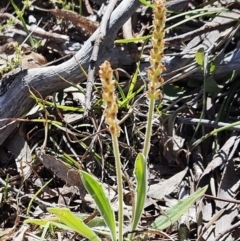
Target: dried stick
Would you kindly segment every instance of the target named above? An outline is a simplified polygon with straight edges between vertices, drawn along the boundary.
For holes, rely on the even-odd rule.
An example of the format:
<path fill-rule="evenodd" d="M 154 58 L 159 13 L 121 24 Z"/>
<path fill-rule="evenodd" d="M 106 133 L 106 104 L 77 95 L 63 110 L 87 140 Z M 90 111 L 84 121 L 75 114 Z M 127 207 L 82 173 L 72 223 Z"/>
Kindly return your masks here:
<path fill-rule="evenodd" d="M 48 32 L 41 28 L 37 26 L 31 26 L 27 25 L 27 30 L 28 28 L 29 32 L 32 32 L 33 36 L 49 39 L 59 43 L 68 41 L 69 39 L 70 38 L 66 35 L 64 35 L 56 33 Z M 7 13 L 1 13 L 0 15 L 0 19 L 10 19 L 14 20 L 14 21 L 16 28 L 21 28 L 19 29 L 23 30 L 23 27 L 22 22 L 15 17 L 11 14 Z"/>
<path fill-rule="evenodd" d="M 229 125 L 233 123 L 227 123 L 215 121 L 213 121 L 205 119 L 191 118 L 181 117 L 177 117 L 176 119 L 177 123 L 185 124 L 198 125 L 196 124 L 201 123 L 201 125 L 217 128 L 224 127 Z M 234 126 L 230 128 L 232 129 L 230 130 L 235 130 L 239 131 L 240 130 L 240 126 Z"/>
<path fill-rule="evenodd" d="M 91 108 L 91 101 L 92 89 L 94 82 L 94 75 L 96 68 L 96 62 L 97 60 L 100 47 L 105 36 L 106 35 L 107 25 L 109 21 L 110 16 L 114 8 L 118 1 L 119 0 L 111 0 L 109 4 L 104 15 L 100 25 L 100 31 L 96 40 L 95 41 L 92 53 L 88 70 L 88 76 L 86 90 L 86 96 L 85 105 L 86 111 L 89 111 Z"/>

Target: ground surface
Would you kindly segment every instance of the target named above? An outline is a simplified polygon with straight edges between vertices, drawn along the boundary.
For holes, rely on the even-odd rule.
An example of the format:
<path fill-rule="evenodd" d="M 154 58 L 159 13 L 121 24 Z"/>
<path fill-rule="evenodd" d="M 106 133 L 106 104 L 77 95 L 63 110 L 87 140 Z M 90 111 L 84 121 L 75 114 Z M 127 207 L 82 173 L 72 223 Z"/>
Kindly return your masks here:
<path fill-rule="evenodd" d="M 123 1 L 126 8 L 123 14 L 116 5 L 116 12 L 111 17 L 105 37 L 101 39 L 99 51 L 96 55 L 96 62 L 90 60 L 94 44 L 92 41 L 98 37 L 96 30 L 106 11 L 107 1 L 100 0 L 78 1 L 36 1 L 27 6 L 28 2 L 17 2 L 1 1 L 0 21 L 0 72 L 1 80 L 0 93 L 1 117 L 0 142 L 0 240 L 40 240 L 43 230 L 37 226 L 22 223 L 29 218 L 48 220 L 52 217 L 46 209 L 48 207 L 67 207 L 74 213 L 92 214 L 96 207 L 91 197 L 87 194 L 81 182 L 78 170 L 83 169 L 95 175 L 105 187 L 112 187 L 109 191 L 113 208 L 117 216 L 118 209 L 117 202 L 115 165 L 112 149 L 111 137 L 104 122 L 101 95 L 102 91 L 98 74 L 98 66 L 106 59 L 111 62 L 118 85 L 119 110 L 118 117 L 122 131 L 119 138 L 120 154 L 125 174 L 124 185 L 125 216 L 126 226 L 131 217 L 131 193 L 128 185 L 133 181 L 133 169 L 136 156 L 142 149 L 144 140 L 148 101 L 145 94 L 147 83 L 147 69 L 149 65 L 150 38 L 141 38 L 151 34 L 152 22 L 152 9 L 143 5 L 139 7 L 137 1 Z M 239 203 L 239 117 L 240 33 L 239 29 L 240 5 L 238 1 L 181 1 L 167 1 L 167 16 L 164 57 L 163 61 L 166 67 L 163 77 L 165 81 L 163 89 L 164 99 L 156 103 L 148 166 L 149 170 L 149 184 L 144 213 L 137 234 L 140 240 L 240 240 L 238 207 Z M 204 185 L 209 185 L 205 196 L 187 211 L 179 221 L 166 230 L 150 232 L 148 229 L 155 219 L 182 199 Z M 43 240 L 85 240 L 73 232 L 54 229 L 49 229 Z M 134 43 L 121 43 L 113 40 L 130 39 L 140 37 L 139 41 Z M 87 86 L 87 82 L 94 81 L 92 89 Z M 137 80 L 132 89 L 133 78 Z M 133 17 L 124 25 L 129 16 Z M 83 67 L 88 77 L 82 72 Z"/>

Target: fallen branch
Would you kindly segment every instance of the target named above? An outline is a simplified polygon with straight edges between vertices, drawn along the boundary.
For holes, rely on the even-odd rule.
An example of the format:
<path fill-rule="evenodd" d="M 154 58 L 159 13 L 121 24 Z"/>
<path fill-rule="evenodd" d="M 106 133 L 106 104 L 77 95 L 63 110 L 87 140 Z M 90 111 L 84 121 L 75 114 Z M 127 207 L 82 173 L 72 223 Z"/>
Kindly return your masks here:
<path fill-rule="evenodd" d="M 7 118 L 16 118 L 21 117 L 30 110 L 34 104 L 33 100 L 29 98 L 29 88 L 36 88 L 42 95 L 44 97 L 69 86 L 67 82 L 63 81 L 62 78 L 66 79 L 71 82 L 78 83 L 83 82 L 86 78 L 84 74 L 79 67 L 78 61 L 86 71 L 88 67 L 93 48 L 92 43 L 98 35 L 100 29 L 97 29 L 93 35 L 88 39 L 80 51 L 78 51 L 76 55 L 68 61 L 56 66 L 52 66 L 43 68 L 30 69 L 19 73 L 11 80 L 11 84 L 7 86 L 7 88 L 0 98 L 0 119 Z M 137 0 L 123 0 L 114 11 L 110 19 L 106 35 L 103 41 L 98 55 L 98 59 L 96 63 L 97 66 L 105 60 L 108 59 L 114 63 L 114 58 L 117 58 L 112 47 L 117 33 L 122 26 L 136 10 L 141 3 Z M 4 126 L 10 122 L 5 120 L 0 122 L 0 146 L 5 141 L 16 127 L 16 123 L 15 123 L 6 127 Z"/>

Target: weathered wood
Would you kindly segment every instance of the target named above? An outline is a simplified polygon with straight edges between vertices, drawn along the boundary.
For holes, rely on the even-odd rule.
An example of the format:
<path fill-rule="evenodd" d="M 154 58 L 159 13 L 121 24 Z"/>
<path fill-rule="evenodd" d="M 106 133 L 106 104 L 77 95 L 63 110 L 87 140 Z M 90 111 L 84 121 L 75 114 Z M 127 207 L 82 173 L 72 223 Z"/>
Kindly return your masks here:
<path fill-rule="evenodd" d="M 86 80 L 86 78 L 79 67 L 78 61 L 86 71 L 88 67 L 93 47 L 92 43 L 98 35 L 99 29 L 97 29 L 84 45 L 82 49 L 70 60 L 60 65 L 41 68 L 28 70 L 15 76 L 14 81 L 11 80 L 11 86 L 7 85 L 7 90 L 0 87 L 0 120 L 0 145 L 5 141 L 14 129 L 17 124 L 4 127 L 10 121 L 1 119 L 8 118 L 18 118 L 22 116 L 33 106 L 34 102 L 29 97 L 29 86 L 37 89 L 44 97 L 69 86 L 69 84 L 63 81 L 60 77 L 75 83 L 80 83 Z M 163 58 L 167 69 L 164 75 L 165 82 L 172 77 L 177 81 L 184 78 L 188 78 L 203 79 L 203 73 L 195 63 L 194 65 L 195 52 L 199 47 L 204 46 L 206 50 L 214 45 L 215 41 L 222 38 L 223 32 L 215 30 L 197 37 L 190 41 L 186 47 L 182 52 L 183 56 L 169 57 Z M 118 31 L 127 20 L 135 11 L 139 5 L 139 0 L 123 0 L 113 13 L 110 20 L 108 29 L 100 50 L 97 65 L 99 65 L 106 59 L 110 61 L 113 66 L 120 64 L 128 65 L 132 64 L 132 59 L 126 54 L 121 56 L 120 50 L 116 48 L 112 48 L 115 37 Z M 223 78 L 230 75 L 235 70 L 240 74 L 240 45 L 236 49 L 230 53 L 221 55 L 221 60 L 219 65 L 215 74 L 215 79 Z M 227 21 L 232 22 L 234 27 L 235 20 L 227 18 L 221 18 L 221 14 L 229 14 L 227 13 L 221 13 L 219 17 L 214 18 L 213 22 L 220 22 L 220 25 Z M 189 64 L 193 64 L 193 73 L 188 69 L 184 72 L 181 68 Z M 146 72 L 149 63 L 141 64 L 142 73 Z M 239 19 L 240 13 L 235 11 L 234 15 L 235 19 Z"/>
<path fill-rule="evenodd" d="M 80 83 L 87 79 L 86 78 L 81 70 L 80 71 L 78 61 L 86 71 L 87 70 L 93 47 L 92 43 L 95 39 L 100 29 L 97 29 L 93 35 L 86 42 L 82 48 L 73 58 L 66 62 L 56 66 L 44 67 L 45 68 L 30 69 L 16 76 L 8 89 L 0 98 L 0 119 L 2 120 L 0 123 L 0 145 L 6 140 L 15 128 L 16 124 L 5 126 L 11 121 L 3 118 L 18 118 L 22 116 L 33 106 L 34 102 L 33 100 L 29 98 L 29 88 L 36 88 L 42 95 L 44 97 L 69 86 L 69 84 L 63 81 L 59 76 L 71 82 Z M 141 3 L 137 0 L 125 0 L 120 3 L 111 16 L 106 36 L 99 52 L 99 57 L 96 64 L 99 65 L 105 60 L 113 57 L 111 49 L 117 33 L 118 31 L 127 20 L 136 10 Z"/>

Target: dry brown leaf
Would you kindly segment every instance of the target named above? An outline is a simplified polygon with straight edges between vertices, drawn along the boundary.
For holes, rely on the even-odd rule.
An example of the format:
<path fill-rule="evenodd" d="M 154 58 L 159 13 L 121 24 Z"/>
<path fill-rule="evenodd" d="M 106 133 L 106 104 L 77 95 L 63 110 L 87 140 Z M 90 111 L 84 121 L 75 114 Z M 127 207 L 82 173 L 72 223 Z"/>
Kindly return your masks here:
<path fill-rule="evenodd" d="M 239 178 L 236 172 L 235 172 L 232 158 L 238 147 L 240 140 L 237 133 L 233 133 L 216 155 L 214 156 L 212 161 L 208 165 L 204 171 L 199 181 L 198 186 L 202 186 L 206 184 L 211 183 L 211 180 L 215 182 L 210 186 L 212 192 L 216 197 L 224 199 L 234 199 L 236 194 L 236 189 L 238 189 L 239 183 Z M 198 228 L 199 232 L 202 236 L 204 240 L 215 240 L 215 234 L 218 234 L 231 227 L 231 225 L 234 219 L 238 214 L 237 205 L 233 203 L 228 203 L 221 201 L 216 200 L 216 201 L 206 199 L 201 209 L 203 222 Z M 220 167 L 224 168 L 224 172 L 221 176 L 221 181 L 219 185 L 213 177 L 213 173 L 217 172 Z M 227 236 L 220 240 L 233 240 L 233 234 L 229 233 L 227 238 Z M 217 216 L 217 220 L 215 217 L 217 214 L 218 210 L 222 210 L 224 212 L 222 214 Z M 234 234 L 240 236 L 238 230 L 236 230 Z M 203 230 L 206 229 L 206 226 L 209 226 L 207 230 L 203 233 Z M 220 187 L 215 191 L 214 187 Z M 211 225 L 214 221 L 215 226 Z"/>
<path fill-rule="evenodd" d="M 77 186 L 82 197 L 83 198 L 85 197 L 86 191 L 81 180 L 79 171 L 69 167 L 61 161 L 58 159 L 52 156 L 45 154 L 39 149 L 35 151 L 38 158 L 46 168 L 50 170 L 59 178 L 64 181 L 65 181 L 68 186 Z"/>
<path fill-rule="evenodd" d="M 32 52 L 28 54 L 24 54 L 22 60 L 22 67 L 25 68 L 29 69 L 32 68 L 36 68 L 41 66 L 47 63 L 47 60 L 40 54 L 33 52 Z"/>
<path fill-rule="evenodd" d="M 25 44 L 24 43 L 21 47 L 23 54 L 21 57 L 21 67 L 28 69 L 32 68 L 36 68 L 46 64 L 47 62 L 46 58 L 42 55 L 31 51 L 31 47 L 29 45 Z M 17 57 L 15 53 L 14 44 L 15 43 L 10 43 L 12 44 L 7 44 L 5 47 L 5 51 L 1 54 L 2 58 L 1 60 L 0 58 L 0 65 L 2 65 L 1 67 L 5 66 L 7 65 L 9 60 L 18 58 Z"/>
<path fill-rule="evenodd" d="M 36 9 L 49 12 L 56 17 L 60 19 L 64 19 L 65 21 L 69 21 L 77 28 L 81 30 L 85 30 L 85 31 L 88 35 L 92 35 L 94 31 L 98 28 L 99 24 L 86 18 L 85 17 L 80 15 L 73 11 L 68 10 L 52 9 L 47 9 L 41 8 L 34 6 Z"/>

